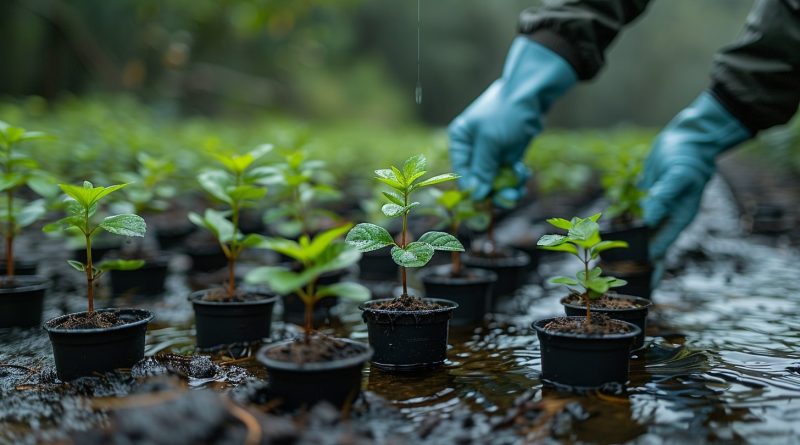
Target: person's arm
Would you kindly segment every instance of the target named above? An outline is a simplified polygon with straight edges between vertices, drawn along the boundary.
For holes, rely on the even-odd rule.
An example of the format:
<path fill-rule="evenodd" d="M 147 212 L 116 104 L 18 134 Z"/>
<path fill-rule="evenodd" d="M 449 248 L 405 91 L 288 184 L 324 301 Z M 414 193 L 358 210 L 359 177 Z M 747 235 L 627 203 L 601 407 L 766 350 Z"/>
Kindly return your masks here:
<path fill-rule="evenodd" d="M 529 174 L 521 159 L 531 140 L 542 131 L 542 118 L 553 104 L 579 80 L 591 78 L 601 67 L 606 49 L 620 30 L 643 11 L 648 2 L 644 0 L 586 0 L 575 1 L 548 2 L 545 6 L 524 12 L 520 20 L 521 35 L 515 39 L 507 56 L 502 75 L 449 125 L 450 155 L 454 171 L 461 176 L 459 183 L 462 188 L 471 191 L 475 199 L 484 199 L 492 190 L 493 183 L 500 169 L 509 168 L 516 174 L 517 186 L 502 189 L 494 197 L 496 204 L 511 208 L 521 197 Z"/>
<path fill-rule="evenodd" d="M 705 185 L 716 170 L 715 159 L 717 155 L 752 137 L 760 130 L 787 122 L 797 111 L 800 100 L 800 0 L 757 0 L 748 16 L 744 30 L 733 44 L 724 48 L 714 58 L 711 87 L 673 119 L 658 136 L 646 161 L 642 186 L 650 191 L 643 203 L 645 223 L 656 229 L 650 243 L 650 257 L 656 262 L 661 260 L 669 247 L 696 215 Z"/>

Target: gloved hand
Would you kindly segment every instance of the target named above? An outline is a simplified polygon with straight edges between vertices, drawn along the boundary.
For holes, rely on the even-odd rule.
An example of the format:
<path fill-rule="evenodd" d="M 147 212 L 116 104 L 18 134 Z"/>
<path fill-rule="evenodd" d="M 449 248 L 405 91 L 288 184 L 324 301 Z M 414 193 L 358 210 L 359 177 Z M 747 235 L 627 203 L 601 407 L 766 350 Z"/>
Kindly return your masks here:
<path fill-rule="evenodd" d="M 650 257 L 656 267 L 654 283 L 660 279 L 661 262 L 668 248 L 677 238 L 682 230 L 692 221 L 698 210 L 704 187 L 716 170 L 715 157 L 727 149 L 752 137 L 752 133 L 732 115 L 708 92 L 704 92 L 688 107 L 676 116 L 658 136 L 645 163 L 642 188 L 648 190 L 648 196 L 643 200 L 644 222 L 654 230 L 650 243 Z"/>
<path fill-rule="evenodd" d="M 525 184 L 530 175 L 522 160 L 525 150 L 531 141 L 542 129 L 541 117 L 549 109 L 553 102 L 577 82 L 577 76 L 572 66 L 557 54 L 524 36 L 518 36 L 514 41 L 507 56 L 502 76 L 497 80 L 449 125 L 450 155 L 454 171 L 461 176 L 458 183 L 463 190 L 472 190 L 472 198 L 480 200 L 488 196 L 499 170 L 503 167 L 512 169 L 517 178 L 515 187 L 502 187 L 494 197 L 495 203 L 504 207 L 513 206 L 522 196 Z"/>

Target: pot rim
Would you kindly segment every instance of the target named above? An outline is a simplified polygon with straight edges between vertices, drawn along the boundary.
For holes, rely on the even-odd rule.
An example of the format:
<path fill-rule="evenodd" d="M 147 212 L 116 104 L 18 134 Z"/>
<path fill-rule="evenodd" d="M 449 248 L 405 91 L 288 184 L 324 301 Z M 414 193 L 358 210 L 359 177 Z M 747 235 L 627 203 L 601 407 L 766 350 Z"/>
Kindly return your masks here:
<path fill-rule="evenodd" d="M 237 306 L 253 306 L 277 302 L 281 295 L 271 294 L 266 292 L 262 289 L 256 290 L 249 290 L 246 292 L 253 294 L 264 296 L 266 298 L 252 301 L 206 301 L 201 299 L 204 294 L 212 290 L 213 289 L 202 289 L 204 290 L 195 291 L 189 294 L 187 300 L 193 304 L 208 306 L 224 306 L 228 307 Z"/>
<path fill-rule="evenodd" d="M 58 328 L 50 326 L 53 322 L 74 315 L 89 313 L 84 311 L 65 314 L 57 317 L 52 318 L 43 323 L 42 327 L 50 334 L 79 335 L 87 335 L 114 332 L 148 324 L 154 317 L 153 312 L 144 309 L 132 308 L 106 308 L 97 310 L 94 312 L 133 312 L 145 316 L 140 320 L 121 325 L 107 328 L 73 329 Z"/>
<path fill-rule="evenodd" d="M 648 311 L 653 305 L 652 300 L 641 297 L 623 294 L 617 294 L 613 293 L 605 295 L 608 297 L 629 300 L 633 300 L 642 306 L 634 308 L 592 308 L 592 310 L 605 312 L 616 313 L 640 311 Z M 571 296 L 567 296 L 560 299 L 559 302 L 564 306 L 577 309 L 585 309 L 585 305 L 579 304 L 566 303 L 563 301 Z"/>
<path fill-rule="evenodd" d="M 22 286 L 6 288 L 0 287 L 0 298 L 5 294 L 14 294 L 26 292 L 34 292 L 48 289 L 50 286 L 50 281 L 42 275 L 15 275 L 13 279 L 23 282 L 27 281 L 29 283 L 21 283 Z M 0 275 L 0 281 L 8 276 L 6 275 Z"/>
<path fill-rule="evenodd" d="M 273 369 L 284 371 L 306 372 L 331 371 L 354 366 L 368 362 L 374 354 L 374 349 L 368 344 L 350 339 L 342 338 L 335 339 L 362 348 L 362 352 L 358 355 L 338 360 L 300 364 L 293 362 L 289 362 L 273 359 L 266 355 L 267 351 L 273 348 L 285 345 L 301 339 L 301 337 L 290 339 L 268 344 L 261 347 L 256 354 L 256 360 L 268 370 Z"/>
<path fill-rule="evenodd" d="M 464 267 L 462 271 L 480 275 L 474 278 L 462 277 L 450 277 L 449 273 L 441 274 L 445 269 L 449 271 L 451 267 L 449 264 L 445 264 L 430 268 L 419 273 L 418 277 L 424 282 L 447 285 L 458 286 L 478 284 L 489 283 L 495 283 L 498 279 L 497 274 L 492 270 L 473 267 Z"/>
<path fill-rule="evenodd" d="M 429 314 L 449 312 L 454 310 L 460 306 L 455 302 L 450 300 L 435 298 L 420 298 L 424 301 L 431 302 L 446 306 L 442 308 L 429 310 L 409 310 L 399 311 L 380 309 L 376 309 L 368 306 L 376 303 L 395 300 L 393 298 L 380 299 L 370 300 L 359 304 L 358 308 L 363 312 L 370 312 L 380 314 L 385 314 L 398 316 L 401 315 L 412 315 Z"/>
<path fill-rule="evenodd" d="M 590 335 L 577 333 L 557 332 L 548 331 L 544 329 L 544 325 L 548 322 L 559 318 L 578 319 L 584 319 L 584 316 L 558 316 L 537 320 L 531 323 L 531 328 L 538 333 L 556 337 L 590 341 L 605 340 L 611 340 L 632 339 L 641 334 L 641 329 L 633 323 L 620 320 L 614 320 L 625 324 L 633 330 L 627 333 L 621 334 L 595 335 Z"/>

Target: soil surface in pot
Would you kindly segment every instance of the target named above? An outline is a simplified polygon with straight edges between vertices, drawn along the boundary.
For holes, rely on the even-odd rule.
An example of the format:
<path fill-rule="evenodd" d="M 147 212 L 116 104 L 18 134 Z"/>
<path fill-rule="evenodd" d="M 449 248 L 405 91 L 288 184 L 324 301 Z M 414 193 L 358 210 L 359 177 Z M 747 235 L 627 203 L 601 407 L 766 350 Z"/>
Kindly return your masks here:
<path fill-rule="evenodd" d="M 631 300 L 623 298 L 617 298 L 607 295 L 605 295 L 598 299 L 590 300 L 590 308 L 601 309 L 633 309 L 643 307 L 643 305 Z M 585 306 L 585 300 L 580 294 L 572 294 L 563 301 L 568 304 Z"/>
<path fill-rule="evenodd" d="M 443 307 L 440 304 L 428 302 L 418 297 L 412 296 L 400 296 L 388 301 L 383 301 L 369 306 L 370 309 L 389 311 L 429 311 L 439 309 Z"/>
<path fill-rule="evenodd" d="M 79 330 L 86 329 L 111 328 L 125 325 L 138 320 L 124 320 L 119 318 L 116 313 L 105 311 L 101 312 L 95 311 L 96 312 L 74 314 L 70 315 L 57 323 L 50 326 L 55 328 Z"/>
<path fill-rule="evenodd" d="M 622 322 L 610 318 L 602 314 L 593 314 L 591 318 L 591 322 L 587 324 L 586 319 L 580 320 L 564 317 L 554 319 L 544 326 L 547 331 L 556 333 L 564 333 L 585 334 L 591 336 L 600 336 L 614 334 L 623 334 L 631 331 L 629 326 Z"/>
<path fill-rule="evenodd" d="M 228 295 L 227 290 L 220 288 L 214 288 L 205 293 L 201 299 L 202 301 L 217 302 L 250 302 L 263 300 L 267 298 L 263 295 L 240 290 L 236 290 L 232 297 Z"/>
<path fill-rule="evenodd" d="M 364 354 L 364 349 L 351 344 L 323 334 L 313 333 L 307 343 L 304 338 L 300 338 L 293 342 L 268 350 L 267 356 L 275 360 L 300 364 L 326 362 L 340 360 Z"/>

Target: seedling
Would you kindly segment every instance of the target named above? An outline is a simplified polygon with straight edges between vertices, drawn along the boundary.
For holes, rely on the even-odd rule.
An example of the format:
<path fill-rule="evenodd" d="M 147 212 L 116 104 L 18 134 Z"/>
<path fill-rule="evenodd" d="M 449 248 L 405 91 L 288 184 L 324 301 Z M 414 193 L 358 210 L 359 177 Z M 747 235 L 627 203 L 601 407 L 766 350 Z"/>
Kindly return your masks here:
<path fill-rule="evenodd" d="M 38 193 L 44 193 L 44 190 L 55 188 L 44 179 L 44 175 L 37 171 L 38 164 L 35 160 L 15 150 L 21 143 L 33 141 L 53 139 L 48 135 L 44 133 L 11 126 L 5 122 L 0 121 L 0 166 L 4 175 L 0 179 L 0 190 L 5 196 L 4 204 L 0 212 L 0 221 L 4 223 L 2 229 L 5 241 L 6 280 L 12 281 L 15 275 L 14 258 L 14 243 L 16 235 L 25 227 L 29 226 L 41 217 L 46 211 L 45 202 L 39 199 L 28 202 L 14 196 L 19 188 L 26 185 Z"/>
<path fill-rule="evenodd" d="M 228 208 L 224 212 L 206 208 L 203 216 L 193 212 L 188 215 L 191 222 L 209 231 L 217 240 L 227 259 L 228 265 L 228 280 L 226 289 L 227 299 L 233 299 L 236 294 L 236 280 L 235 273 L 237 261 L 246 248 L 254 247 L 263 241 L 263 237 L 255 234 L 244 235 L 239 229 L 239 220 L 242 209 L 255 206 L 266 195 L 267 189 L 256 184 L 266 174 L 262 168 L 253 168 L 255 162 L 271 151 L 272 145 L 263 145 L 243 155 L 233 154 L 226 155 L 214 154 L 214 156 L 224 168 L 205 171 L 198 176 L 199 183 L 211 196 L 225 204 Z"/>
<path fill-rule="evenodd" d="M 66 184 L 59 184 L 60 189 L 67 195 L 67 212 L 68 216 L 54 223 L 45 226 L 44 231 L 66 230 L 76 230 L 82 234 L 85 243 L 86 255 L 86 263 L 73 260 L 68 260 L 69 265 L 86 275 L 88 298 L 88 313 L 94 313 L 94 286 L 97 280 L 106 272 L 110 270 L 133 270 L 144 266 L 144 260 L 109 260 L 94 264 L 92 258 L 92 239 L 103 231 L 118 235 L 130 237 L 144 237 L 146 230 L 146 224 L 143 218 L 134 214 L 119 214 L 105 217 L 100 223 L 93 222 L 93 217 L 96 213 L 101 199 L 128 185 L 121 184 L 104 187 L 100 186 L 96 187 L 88 181 L 84 181 L 82 186 Z"/>
<path fill-rule="evenodd" d="M 491 256 L 496 254 L 498 250 L 495 234 L 495 228 L 497 216 L 497 202 L 500 198 L 499 191 L 506 188 L 516 188 L 519 180 L 511 168 L 502 168 L 498 173 L 493 182 L 491 192 L 481 204 L 480 206 L 488 216 L 488 222 L 486 225 L 487 234 L 486 242 L 482 247 L 482 252 Z M 514 203 L 501 201 L 502 206 L 508 208 L 512 207 Z"/>
<path fill-rule="evenodd" d="M 548 223 L 557 228 L 567 231 L 567 235 L 551 234 L 542 236 L 537 243 L 540 248 L 546 250 L 566 252 L 572 254 L 583 263 L 583 269 L 576 273 L 575 278 L 563 276 L 552 278 L 551 283 L 569 286 L 580 286 L 581 292 L 570 288 L 571 292 L 578 294 L 586 301 L 586 322 L 591 323 L 590 301 L 601 298 L 609 289 L 626 285 L 626 281 L 609 276 L 603 276 L 601 268 L 597 267 L 590 268 L 590 262 L 598 258 L 599 254 L 604 251 L 615 248 L 627 248 L 628 244 L 623 241 L 602 241 L 600 235 L 598 221 L 602 214 L 598 213 L 587 218 L 574 217 L 570 220 L 559 218 L 547 219 Z"/>
<path fill-rule="evenodd" d="M 351 223 L 322 232 L 313 238 L 302 234 L 297 242 L 289 239 L 265 237 L 259 246 L 285 255 L 293 259 L 302 266 L 300 270 L 293 270 L 285 266 L 262 267 L 254 269 L 246 277 L 247 282 L 257 284 L 266 284 L 274 291 L 282 295 L 296 293 L 303 302 L 305 309 L 305 340 L 308 344 L 313 328 L 313 307 L 323 298 L 334 296 L 360 301 L 369 300 L 370 293 L 368 289 L 356 283 L 344 282 L 327 285 L 317 285 L 317 281 L 321 275 L 328 272 L 346 269 L 357 262 L 362 257 L 359 251 L 339 239 L 352 227 Z"/>
<path fill-rule="evenodd" d="M 433 188 L 431 191 L 437 205 L 438 205 L 440 218 L 453 236 L 457 236 L 460 228 L 462 224 L 466 224 L 470 229 L 477 230 L 485 230 L 489 224 L 490 216 L 488 212 L 477 209 L 474 202 L 469 198 L 470 192 L 453 189 L 442 191 Z M 460 276 L 462 272 L 461 256 L 459 251 L 452 251 L 452 267 L 451 274 L 454 276 Z"/>
<path fill-rule="evenodd" d="M 401 268 L 402 293 L 401 297 L 408 297 L 406 268 L 421 268 L 429 262 L 435 251 L 464 251 L 463 247 L 456 237 L 447 233 L 434 231 L 423 234 L 417 241 L 407 242 L 408 215 L 420 202 L 411 201 L 412 193 L 423 188 L 457 179 L 457 175 L 450 173 L 435 176 L 425 180 L 420 180 L 426 173 L 427 161 L 423 155 L 416 155 L 405 161 L 402 171 L 394 166 L 388 169 L 375 170 L 376 179 L 390 187 L 391 190 L 382 193 L 389 202 L 383 205 L 382 212 L 389 218 L 402 218 L 401 240 L 398 245 L 387 230 L 380 226 L 367 223 L 358 224 L 347 234 L 346 242 L 362 252 L 368 252 L 392 245 L 391 254 L 394 261 Z"/>
<path fill-rule="evenodd" d="M 307 235 L 320 229 L 323 221 L 327 219 L 335 221 L 339 219 L 338 215 L 324 209 L 321 205 L 341 198 L 341 193 L 332 186 L 332 174 L 325 170 L 325 162 L 308 159 L 306 153 L 300 150 L 283 152 L 283 162 L 264 168 L 269 172 L 260 182 L 276 192 L 273 197 L 279 205 L 267 210 L 264 216 L 265 222 L 273 224 L 282 236 L 294 238 L 300 235 Z"/>
<path fill-rule="evenodd" d="M 638 157 L 628 154 L 612 161 L 605 167 L 601 182 L 605 192 L 605 196 L 609 203 L 609 207 L 605 212 L 607 217 L 619 223 L 628 225 L 642 218 L 643 212 L 640 204 L 647 194 L 638 187 L 642 165 L 642 160 Z"/>
<path fill-rule="evenodd" d="M 136 171 L 119 172 L 116 176 L 120 181 L 131 184 L 123 190 L 124 200 L 131 208 L 132 213 L 141 214 L 148 212 L 163 212 L 169 208 L 169 200 L 175 197 L 176 189 L 169 182 L 170 177 L 176 172 L 176 166 L 171 160 L 163 158 L 156 158 L 145 153 L 139 153 L 136 158 L 137 162 Z"/>

